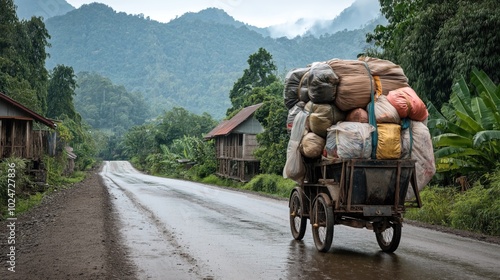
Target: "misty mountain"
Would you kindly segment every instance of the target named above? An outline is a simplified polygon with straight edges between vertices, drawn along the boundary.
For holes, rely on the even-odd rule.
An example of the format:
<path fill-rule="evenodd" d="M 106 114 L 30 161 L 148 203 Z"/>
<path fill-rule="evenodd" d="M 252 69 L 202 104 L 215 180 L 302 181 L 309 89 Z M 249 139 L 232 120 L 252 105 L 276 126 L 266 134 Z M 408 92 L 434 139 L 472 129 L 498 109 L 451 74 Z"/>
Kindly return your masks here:
<path fill-rule="evenodd" d="M 375 21 L 382 23 L 384 23 L 385 18 L 381 15 L 379 1 L 373 0 L 356 0 L 353 4 L 344 10 L 337 16 L 333 19 L 326 20 L 310 19 L 302 18 L 294 22 L 271 26 L 267 29 L 271 37 L 276 38 L 286 36 L 284 37 L 292 38 L 298 36 L 307 36 L 311 35 L 317 37 L 327 34 L 333 34 L 339 31 L 361 29 L 368 23 Z"/>
<path fill-rule="evenodd" d="M 141 92 L 151 107 L 150 111 L 152 115 L 159 114 L 176 106 L 183 107 L 196 114 L 207 112 L 217 119 L 224 117 L 226 110 L 230 107 L 229 92 L 234 83 L 248 66 L 248 57 L 262 47 L 272 54 L 281 76 L 294 67 L 302 67 L 314 61 L 319 61 L 332 58 L 353 59 L 366 47 L 365 34 L 373 30 L 373 26 L 368 26 L 364 29 L 345 30 L 318 38 L 311 36 L 298 37 L 293 39 L 281 38 L 274 39 L 246 24 L 236 21 L 222 10 L 213 8 L 194 13 L 188 13 L 167 23 L 161 23 L 139 15 L 131 15 L 121 12 L 117 12 L 104 4 L 92 3 L 70 11 L 65 14 L 49 18 L 45 22 L 50 35 L 51 47 L 47 50 L 51 57 L 45 62 L 49 70 L 60 64 L 72 66 L 77 74 L 81 72 L 94 72 L 109 78 L 115 85 L 122 85 L 130 92 Z"/>
<path fill-rule="evenodd" d="M 311 35 L 318 36 L 326 34 L 333 34 L 339 31 L 346 30 L 353 30 L 363 28 L 366 23 L 376 20 L 380 20 L 383 19 L 380 10 L 380 5 L 379 1 L 369 0 L 356 0 L 352 5 L 341 12 L 335 19 L 317 22 L 306 32 L 306 35 Z"/>
<path fill-rule="evenodd" d="M 65 14 L 70 11 L 76 9 L 64 0 L 14 0 L 14 3 L 17 7 L 17 15 L 19 19 L 29 19 L 33 16 L 40 16 L 46 19 L 51 17 Z"/>

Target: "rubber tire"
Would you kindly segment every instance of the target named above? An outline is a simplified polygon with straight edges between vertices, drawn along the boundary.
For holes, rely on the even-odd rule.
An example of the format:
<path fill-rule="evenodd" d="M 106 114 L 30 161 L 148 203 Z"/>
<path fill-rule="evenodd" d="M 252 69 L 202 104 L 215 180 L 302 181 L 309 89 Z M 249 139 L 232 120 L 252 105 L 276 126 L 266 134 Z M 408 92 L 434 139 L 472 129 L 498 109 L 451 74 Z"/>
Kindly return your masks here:
<path fill-rule="evenodd" d="M 375 232 L 377 242 L 382 250 L 383 251 L 387 253 L 393 253 L 398 247 L 400 243 L 402 230 L 402 225 L 397 223 L 390 223 L 390 227 L 386 228 L 387 229 L 379 233 Z"/>
<path fill-rule="evenodd" d="M 310 216 L 312 227 L 312 232 L 314 240 L 315 245 L 318 251 L 323 252 L 327 252 L 330 248 L 333 240 L 334 222 L 334 216 L 332 207 L 328 206 L 325 200 L 322 196 L 318 196 L 315 200 L 311 215 Z M 313 226 L 317 224 L 319 226 Z"/>
<path fill-rule="evenodd" d="M 295 240 L 302 240 L 305 234 L 306 230 L 307 222 L 307 218 L 303 216 L 303 205 L 301 197 L 297 191 L 293 191 L 293 192 L 290 198 L 289 206 L 290 216 L 290 227 L 292 235 Z"/>

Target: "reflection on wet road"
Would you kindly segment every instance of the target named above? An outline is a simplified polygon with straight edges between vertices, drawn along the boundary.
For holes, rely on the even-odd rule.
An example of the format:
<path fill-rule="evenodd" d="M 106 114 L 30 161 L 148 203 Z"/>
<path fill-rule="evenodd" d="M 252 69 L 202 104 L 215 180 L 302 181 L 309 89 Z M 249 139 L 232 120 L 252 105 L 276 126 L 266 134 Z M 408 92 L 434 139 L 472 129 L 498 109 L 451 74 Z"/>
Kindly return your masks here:
<path fill-rule="evenodd" d="M 271 199 L 251 194 L 218 188 L 197 183 L 156 177 L 142 174 L 133 169 L 128 162 L 106 162 L 101 174 L 106 184 L 123 227 L 122 234 L 132 260 L 139 269 L 139 279 L 385 279 L 499 279 L 500 246 L 475 241 L 404 224 L 401 243 L 394 255 L 381 252 L 372 231 L 336 226 L 332 248 L 328 253 L 318 253 L 314 245 L 309 225 L 303 241 L 294 241 L 289 230 L 288 209 L 287 201 Z"/>

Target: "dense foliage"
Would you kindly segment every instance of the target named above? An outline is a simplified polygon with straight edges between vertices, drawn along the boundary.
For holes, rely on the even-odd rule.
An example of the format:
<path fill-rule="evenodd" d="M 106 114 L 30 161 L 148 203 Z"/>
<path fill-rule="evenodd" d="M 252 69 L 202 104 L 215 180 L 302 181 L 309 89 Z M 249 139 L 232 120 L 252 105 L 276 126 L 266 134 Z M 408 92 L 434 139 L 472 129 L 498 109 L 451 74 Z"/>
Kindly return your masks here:
<path fill-rule="evenodd" d="M 436 164 L 437 171 L 447 178 L 451 178 L 464 174 L 477 179 L 480 175 L 489 171 L 494 167 L 498 166 L 500 154 L 500 86 L 495 85 L 483 71 L 473 70 L 471 74 L 471 82 L 469 86 L 462 77 L 453 87 L 453 92 L 448 103 L 439 112 L 431 105 L 432 116 L 428 124 L 435 136 L 433 140 L 435 148 Z"/>
<path fill-rule="evenodd" d="M 380 25 L 372 33 L 367 36 L 368 41 L 374 41 L 376 46 L 382 48 L 372 54 L 394 61 L 402 66 L 413 88 L 421 95 L 425 97 L 439 107 L 447 101 L 450 95 L 450 88 L 461 76 L 466 76 L 475 68 L 484 70 L 496 84 L 500 81 L 500 54 L 499 50 L 500 38 L 497 28 L 500 24 L 500 7 L 496 0 L 390 0 L 380 0 L 382 12 L 390 23 L 386 26 Z"/>
<path fill-rule="evenodd" d="M 124 157 L 129 159 L 138 167 L 152 172 L 156 174 L 171 175 L 178 171 L 179 163 L 177 160 L 185 160 L 195 162 L 199 165 L 205 165 L 215 167 L 213 153 L 207 146 L 213 147 L 210 142 L 206 142 L 202 141 L 202 136 L 214 128 L 217 123 L 211 116 L 206 113 L 200 116 L 189 112 L 186 109 L 177 107 L 165 113 L 154 121 L 143 125 L 132 127 L 125 135 L 122 144 Z"/>
<path fill-rule="evenodd" d="M 0 92 L 6 94 L 34 111 L 44 115 L 46 110 L 47 100 L 48 72 L 45 67 L 45 61 L 47 57 L 46 48 L 48 44 L 49 35 L 42 20 L 39 18 L 34 17 L 29 20 L 19 21 L 16 14 L 14 5 L 12 0 L 1 0 L 0 6 Z"/>
<path fill-rule="evenodd" d="M 78 87 L 75 92 L 76 94 L 74 99 L 75 107 L 85 121 L 94 129 L 112 132 L 113 135 L 121 136 L 129 129 L 134 126 L 143 124 L 150 117 L 149 105 L 147 105 L 142 94 L 137 92 L 130 92 L 126 90 L 124 86 L 118 86 L 113 84 L 110 79 L 102 76 L 96 73 L 83 72 L 78 74 L 77 81 Z"/>
<path fill-rule="evenodd" d="M 45 69 L 48 56 L 46 50 L 50 45 L 47 41 L 51 38 L 41 17 L 32 17 L 28 20 L 18 20 L 14 3 L 10 0 L 0 0 L 0 91 L 30 109 L 42 115 L 55 119 L 57 123 L 58 140 L 57 145 L 57 160 L 49 158 L 43 160 L 47 167 L 50 161 L 58 161 L 63 163 L 52 169 L 56 165 L 50 165 L 49 183 L 53 177 L 63 175 L 67 161 L 64 151 L 65 146 L 73 147 L 77 156 L 76 163 L 76 169 L 85 169 L 93 164 L 95 155 L 93 139 L 89 134 L 88 128 L 83 124 L 80 116 L 76 111 L 73 104 L 74 91 L 76 87 L 75 75 L 71 66 L 56 65 L 51 72 Z"/>

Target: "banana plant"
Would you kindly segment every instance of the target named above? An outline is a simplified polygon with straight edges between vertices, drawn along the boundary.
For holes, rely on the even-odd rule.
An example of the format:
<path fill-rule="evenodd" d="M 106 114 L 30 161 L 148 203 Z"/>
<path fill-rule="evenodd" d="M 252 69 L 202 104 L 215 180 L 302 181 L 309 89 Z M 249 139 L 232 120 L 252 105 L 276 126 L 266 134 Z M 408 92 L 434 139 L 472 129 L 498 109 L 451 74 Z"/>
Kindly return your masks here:
<path fill-rule="evenodd" d="M 444 106 L 440 113 L 432 104 L 428 108 L 432 117 L 429 121 L 429 127 L 433 132 L 433 142 L 435 149 L 436 168 L 437 172 L 468 174 L 475 172 L 486 172 L 497 166 L 500 156 L 500 87 L 494 84 L 484 71 L 473 69 L 469 86 L 462 77 L 452 88 L 452 93 L 448 104 Z"/>

